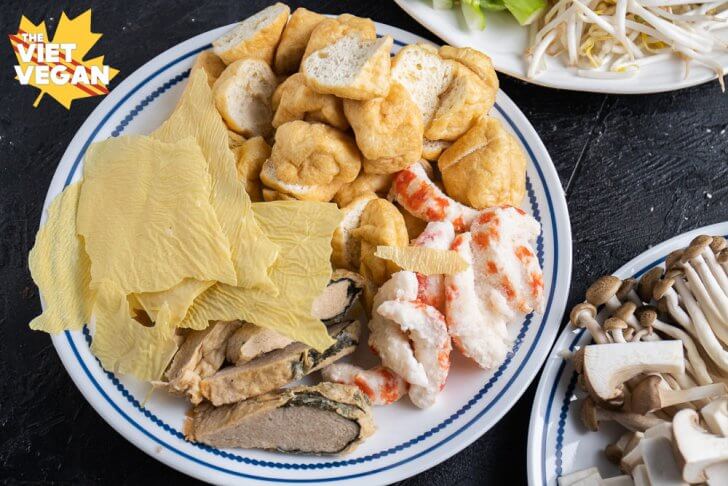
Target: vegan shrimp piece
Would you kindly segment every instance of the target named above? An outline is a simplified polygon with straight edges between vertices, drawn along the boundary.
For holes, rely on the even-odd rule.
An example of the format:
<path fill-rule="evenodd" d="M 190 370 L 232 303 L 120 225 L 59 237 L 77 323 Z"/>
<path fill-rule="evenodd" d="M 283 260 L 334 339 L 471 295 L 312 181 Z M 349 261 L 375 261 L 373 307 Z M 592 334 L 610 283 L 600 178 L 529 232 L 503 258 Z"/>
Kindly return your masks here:
<path fill-rule="evenodd" d="M 433 222 L 429 223 L 423 232 L 411 243 L 415 246 L 443 250 L 449 250 L 455 236 L 454 226 L 448 221 L 442 222 Z M 445 298 L 444 275 L 425 275 L 417 273 L 418 282 L 419 284 L 417 300 L 437 308 L 441 312 L 445 312 Z"/>
<path fill-rule="evenodd" d="M 543 312 L 544 283 L 542 271 L 532 244 L 541 232 L 540 224 L 532 217 L 520 209 L 509 206 L 484 209 L 473 223 L 471 229 L 472 237 L 473 263 L 476 279 L 476 291 L 482 298 L 494 290 L 493 304 L 501 307 L 506 316 L 509 310 L 512 316 L 517 313 Z"/>
<path fill-rule="evenodd" d="M 409 383 L 415 385 L 427 386 L 428 378 L 425 369 L 415 357 L 414 351 L 408 337 L 398 324 L 380 315 L 376 309 L 385 301 L 396 300 L 413 301 L 417 298 L 418 290 L 417 278 L 414 272 L 408 271 L 401 271 L 393 274 L 389 280 L 382 285 L 373 299 L 372 316 L 369 322 L 370 335 L 369 340 L 369 345 L 373 352 L 379 356 L 383 365 L 391 369 Z"/>
<path fill-rule="evenodd" d="M 456 201 L 449 197 L 430 180 L 421 164 L 416 163 L 396 174 L 392 187 L 392 192 L 397 202 L 413 215 L 428 222 L 439 221 L 448 221 L 452 223 L 456 231 L 460 232 L 468 229 L 473 221 L 478 215 L 477 211 Z"/>
<path fill-rule="evenodd" d="M 456 236 L 451 249 L 457 252 L 469 265 L 465 271 L 452 275 L 445 276 L 446 318 L 449 333 L 456 347 L 466 356 L 470 358 L 484 369 L 494 368 L 503 362 L 510 348 L 505 319 L 500 313 L 487 306 L 488 300 L 482 300 L 476 292 L 471 245 L 472 237 L 468 232 Z"/>
<path fill-rule="evenodd" d="M 413 344 L 415 356 L 424 368 L 427 374 L 428 382 L 427 386 L 411 385 L 409 391 L 409 396 L 414 405 L 420 408 L 428 408 L 434 404 L 439 393 L 444 386 L 446 381 L 450 365 L 451 340 L 448 334 L 444 316 L 436 308 L 420 302 L 387 301 L 377 307 L 377 312 L 384 317 L 389 319 L 400 325 L 402 330 L 407 333 Z"/>
<path fill-rule="evenodd" d="M 387 405 L 398 400 L 407 393 L 408 387 L 407 382 L 391 370 L 383 366 L 377 366 L 367 370 L 347 363 L 334 363 L 322 369 L 322 376 L 324 380 L 344 384 L 355 385 L 369 398 L 372 405 Z"/>

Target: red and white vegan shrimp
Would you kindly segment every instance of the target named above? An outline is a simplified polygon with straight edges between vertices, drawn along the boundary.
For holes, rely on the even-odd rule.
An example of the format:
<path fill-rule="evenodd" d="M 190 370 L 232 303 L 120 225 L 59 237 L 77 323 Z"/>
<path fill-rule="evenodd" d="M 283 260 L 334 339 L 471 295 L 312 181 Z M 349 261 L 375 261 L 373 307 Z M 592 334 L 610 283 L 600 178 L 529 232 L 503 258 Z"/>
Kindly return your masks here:
<path fill-rule="evenodd" d="M 476 281 L 476 291 L 482 297 L 488 294 L 491 290 L 495 291 L 494 304 L 510 319 L 507 314 L 538 312 L 543 312 L 543 295 L 544 285 L 543 274 L 532 244 L 541 232 L 540 225 L 535 219 L 518 208 L 507 206 L 484 209 L 471 226 L 472 240 L 473 263 Z"/>
<path fill-rule="evenodd" d="M 412 242 L 413 246 L 444 250 L 449 250 L 455 236 L 454 226 L 449 221 L 443 222 L 433 222 L 429 223 L 422 233 Z M 417 273 L 418 282 L 419 284 L 417 300 L 437 308 L 441 312 L 445 311 L 444 275 L 425 275 Z"/>
<path fill-rule="evenodd" d="M 456 347 L 466 356 L 473 360 L 484 369 L 494 368 L 503 362 L 510 348 L 505 317 L 489 306 L 490 299 L 482 299 L 476 292 L 471 245 L 471 234 L 467 232 L 456 236 L 451 249 L 457 252 L 469 265 L 467 269 L 456 274 L 445 276 L 446 309 L 445 314 L 449 333 Z"/>
<path fill-rule="evenodd" d="M 396 174 L 392 187 L 392 193 L 394 197 L 409 213 L 428 222 L 439 221 L 448 221 L 452 223 L 456 231 L 462 231 L 467 230 L 472 222 L 478 215 L 477 211 L 450 198 L 429 179 L 422 165 L 416 163 Z"/>
<path fill-rule="evenodd" d="M 386 301 L 377 307 L 377 312 L 384 317 L 398 323 L 402 330 L 407 333 L 413 344 L 415 356 L 424 368 L 427 374 L 428 382 L 426 386 L 416 385 L 410 385 L 409 396 L 413 404 L 421 408 L 427 408 L 434 404 L 438 394 L 444 386 L 448 375 L 450 363 L 451 342 L 444 317 L 436 308 L 420 302 Z"/>
<path fill-rule="evenodd" d="M 355 385 L 369 398 L 372 405 L 385 405 L 395 402 L 407 393 L 408 387 L 407 382 L 391 370 L 383 366 L 378 366 L 367 370 L 350 364 L 342 363 L 334 363 L 322 369 L 321 373 L 324 380 L 344 384 Z"/>
<path fill-rule="evenodd" d="M 416 358 L 408 336 L 398 324 L 379 314 L 378 307 L 385 301 L 397 300 L 412 301 L 416 300 L 418 293 L 418 282 L 415 273 L 410 271 L 401 271 L 393 274 L 389 280 L 382 285 L 373 299 L 372 316 L 369 322 L 369 345 L 373 352 L 379 356 L 383 364 L 405 379 L 408 383 L 422 386 L 427 385 L 428 381 L 425 369 Z"/>

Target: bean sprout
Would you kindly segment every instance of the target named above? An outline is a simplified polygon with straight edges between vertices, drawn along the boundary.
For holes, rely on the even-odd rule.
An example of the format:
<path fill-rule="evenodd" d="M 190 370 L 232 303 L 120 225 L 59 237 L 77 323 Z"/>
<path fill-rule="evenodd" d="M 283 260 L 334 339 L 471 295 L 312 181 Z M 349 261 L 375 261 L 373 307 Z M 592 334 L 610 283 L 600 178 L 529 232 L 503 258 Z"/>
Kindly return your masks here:
<path fill-rule="evenodd" d="M 723 91 L 725 70 L 715 57 L 717 53 L 728 52 L 728 42 L 716 33 L 728 27 L 728 0 L 552 0 L 552 6 L 530 31 L 527 57 L 529 62 L 528 77 L 534 78 L 547 69 L 546 57 L 563 56 L 567 65 L 575 68 L 577 75 L 597 79 L 622 79 L 636 76 L 643 66 L 678 58 L 686 62 L 686 76 L 688 63 L 695 62 L 715 71 Z"/>

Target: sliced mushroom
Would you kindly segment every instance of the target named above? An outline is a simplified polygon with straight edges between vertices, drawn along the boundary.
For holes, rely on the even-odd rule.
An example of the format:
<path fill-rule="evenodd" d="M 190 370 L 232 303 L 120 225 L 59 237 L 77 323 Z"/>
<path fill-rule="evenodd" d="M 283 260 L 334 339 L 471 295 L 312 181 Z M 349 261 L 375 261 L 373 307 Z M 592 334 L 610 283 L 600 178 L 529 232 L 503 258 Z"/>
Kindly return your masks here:
<path fill-rule="evenodd" d="M 664 437 L 646 437 L 639 444 L 644 465 L 646 467 L 651 486 L 682 486 L 687 484 L 682 479 L 681 470 L 674 456 L 671 440 Z"/>
<path fill-rule="evenodd" d="M 613 421 L 618 423 L 630 431 L 643 432 L 648 429 L 664 422 L 664 421 L 651 415 L 617 411 L 603 409 L 597 406 L 591 397 L 586 397 L 582 403 L 581 412 L 581 420 L 585 427 L 592 431 L 598 431 L 600 423 L 606 421 Z"/>
<path fill-rule="evenodd" d="M 725 437 L 728 437 L 728 398 L 723 398 L 711 401 L 700 410 L 701 415 L 711 432 L 715 434 L 719 434 Z"/>
<path fill-rule="evenodd" d="M 638 374 L 647 372 L 666 373 L 684 373 L 685 368 L 681 341 L 656 341 L 654 342 L 638 342 L 588 345 L 584 349 L 584 357 L 583 372 L 589 393 L 599 402 L 616 404 L 623 402 L 623 383 Z"/>
<path fill-rule="evenodd" d="M 558 479 L 558 486 L 576 486 L 586 481 L 592 480 L 599 481 L 601 478 L 600 474 L 597 468 L 593 467 L 584 470 L 576 471 L 566 475 L 560 476 Z"/>
<path fill-rule="evenodd" d="M 605 454 L 608 460 L 613 463 L 619 465 L 623 457 L 638 445 L 639 442 L 643 436 L 642 432 L 629 431 L 624 433 L 615 443 L 608 445 L 605 449 Z"/>
<path fill-rule="evenodd" d="M 691 367 L 691 373 L 699 385 L 706 385 L 714 382 L 708 371 L 707 366 L 690 335 L 677 327 L 664 322 L 658 319 L 656 310 L 650 306 L 645 306 L 637 310 L 636 314 L 642 326 L 648 328 L 653 328 L 661 332 L 674 339 L 678 339 L 682 342 L 686 352 L 687 360 Z"/>
<path fill-rule="evenodd" d="M 691 402 L 724 395 L 727 391 L 725 385 L 718 383 L 694 387 L 689 389 L 673 390 L 666 386 L 662 378 L 658 375 L 649 375 L 636 386 L 632 390 L 630 406 L 634 413 L 644 414 L 675 405 Z"/>
<path fill-rule="evenodd" d="M 682 476 L 684 480 L 690 483 L 706 482 L 707 478 L 705 471 L 709 466 L 728 460 L 728 438 L 715 435 L 706 431 L 700 426 L 698 413 L 692 410 L 686 409 L 679 412 L 673 417 L 673 427 L 674 441 L 683 461 Z"/>

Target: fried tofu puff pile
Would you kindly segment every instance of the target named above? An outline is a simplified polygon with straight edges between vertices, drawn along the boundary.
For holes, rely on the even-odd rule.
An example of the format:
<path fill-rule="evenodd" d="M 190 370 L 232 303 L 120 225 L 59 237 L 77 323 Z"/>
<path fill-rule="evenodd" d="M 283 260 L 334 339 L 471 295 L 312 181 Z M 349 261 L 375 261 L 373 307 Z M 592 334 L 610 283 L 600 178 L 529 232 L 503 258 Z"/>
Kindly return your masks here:
<path fill-rule="evenodd" d="M 86 157 L 83 181 L 69 187 L 53 205 L 31 256 L 31 268 L 46 300 L 46 311 L 32 327 L 52 332 L 80 328 L 93 314 L 96 323 L 95 350 L 105 368 L 149 379 L 158 379 L 175 351 L 179 329 L 204 329 L 210 321 L 245 319 L 322 350 L 331 341 L 321 322 L 310 317 L 311 300 L 326 286 L 333 267 L 358 272 L 369 282 L 364 296 L 370 321 L 370 348 L 381 358 L 381 366 L 368 370 L 334 366 L 323 373 L 331 380 L 356 384 L 377 404 L 390 403 L 407 394 L 418 407 L 430 407 L 446 383 L 452 345 L 486 370 L 501 364 L 509 348 L 506 326 L 520 314 L 542 309 L 543 279 L 532 244 L 541 231 L 537 222 L 518 208 L 525 194 L 525 156 L 517 140 L 490 114 L 499 85 L 489 57 L 475 50 L 417 44 L 404 47 L 392 57 L 392 38 L 377 38 L 373 21 L 346 14 L 334 18 L 276 3 L 235 26 L 195 60 L 186 92 L 169 121 L 149 136 L 127 136 L 93 145 Z M 134 320 L 142 314 L 155 325 L 146 328 Z"/>

